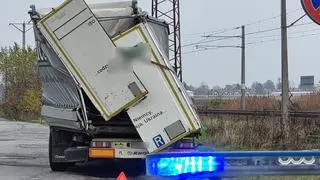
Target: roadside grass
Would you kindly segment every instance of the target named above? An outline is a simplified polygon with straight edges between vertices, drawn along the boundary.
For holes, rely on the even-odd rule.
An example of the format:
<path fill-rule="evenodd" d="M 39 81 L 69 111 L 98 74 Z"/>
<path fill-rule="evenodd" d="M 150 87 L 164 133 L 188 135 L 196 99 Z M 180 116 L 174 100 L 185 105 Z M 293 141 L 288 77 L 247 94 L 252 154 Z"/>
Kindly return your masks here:
<path fill-rule="evenodd" d="M 46 120 L 42 117 L 37 117 L 39 118 L 32 118 L 28 120 L 15 120 L 18 122 L 23 122 L 28 123 L 39 124 L 47 126 L 48 124 Z"/>
<path fill-rule="evenodd" d="M 201 116 L 202 124 L 203 126 L 201 135 L 199 140 L 204 143 L 213 144 L 218 147 L 224 148 L 224 150 L 280 150 L 285 145 L 290 150 L 313 149 L 320 149 L 320 118 L 290 118 L 290 129 L 292 133 L 288 142 L 283 144 L 283 137 L 281 117 L 272 116 L 264 117 L 259 116 L 225 115 L 208 115 L 206 116 Z M 273 110 L 280 110 L 280 101 L 273 97 L 246 97 L 246 109 L 254 111 Z M 315 93 L 313 94 L 307 95 L 295 98 L 291 108 L 293 110 L 320 111 L 320 93 Z M 203 101 L 194 102 L 198 110 L 219 109 L 229 110 L 240 109 L 240 99 L 234 100 L 212 100 L 207 102 Z"/>
<path fill-rule="evenodd" d="M 282 144 L 282 138 L 281 117 L 269 117 L 247 116 L 221 115 L 201 116 L 203 128 L 202 129 L 202 134 L 199 138 L 200 142 L 207 144 L 213 144 L 216 146 L 225 150 L 280 150 L 284 147 L 281 145 L 286 145 L 286 149 L 291 150 L 318 149 L 320 148 L 320 121 L 316 118 L 292 118 L 290 128 L 292 133 L 287 144 Z"/>
<path fill-rule="evenodd" d="M 6 111 L 10 110 L 10 108 L 5 108 L 4 103 L 3 103 L 1 104 L 0 105 L 0 117 L 8 120 L 20 122 L 34 123 L 39 124 L 47 125 L 47 121 L 38 113 L 29 113 L 23 112 L 19 113 L 19 115 L 15 116 L 19 118 L 16 118 Z"/>
<path fill-rule="evenodd" d="M 233 116 L 227 115 L 223 116 L 201 116 L 203 126 L 199 140 L 202 144 L 214 145 L 215 149 L 219 151 L 237 151 L 282 150 L 281 141 L 281 133 L 280 118 L 274 117 L 261 117 Z M 320 133 L 320 124 L 316 124 L 317 120 L 303 119 L 291 119 L 294 124 L 292 136 L 290 142 L 295 142 L 286 147 L 292 150 L 319 149 L 320 143 L 320 136 L 312 136 Z M 320 176 L 252 176 L 248 177 L 237 178 L 235 179 L 248 180 L 320 180 Z"/>
<path fill-rule="evenodd" d="M 222 100 L 224 99 L 216 98 L 218 99 L 208 100 L 194 100 L 195 105 L 197 109 L 202 110 L 218 109 L 231 110 L 237 110 L 241 109 L 241 103 L 240 99 Z M 279 110 L 281 106 L 281 101 L 280 101 L 274 97 L 266 97 L 248 96 L 250 97 L 246 97 L 246 110 L 256 111 L 269 110 Z M 319 104 L 319 109 L 320 107 L 320 102 Z"/>
<path fill-rule="evenodd" d="M 40 117 L 37 119 L 35 119 L 27 121 L 23 121 L 21 122 L 25 122 L 37 124 L 48 125 L 46 120 L 44 118 Z"/>
<path fill-rule="evenodd" d="M 301 110 L 316 111 L 320 110 L 320 92 L 312 94 L 311 94 L 299 97 L 295 102 L 296 102 Z"/>
<path fill-rule="evenodd" d="M 1 109 L 0 110 L 0 116 L 2 119 L 5 115 L 4 111 Z"/>
<path fill-rule="evenodd" d="M 281 100 L 278 98 L 272 96 L 266 97 L 250 96 L 246 96 L 246 110 L 256 111 L 271 110 L 281 110 Z M 238 99 L 224 100 L 220 98 L 210 100 L 194 100 L 197 108 L 201 110 L 212 109 L 237 110 L 241 109 L 241 103 L 240 98 Z M 292 98 L 292 103 L 290 108 L 293 110 L 302 111 L 316 111 L 320 110 L 320 92 L 313 93 L 306 95 Z"/>

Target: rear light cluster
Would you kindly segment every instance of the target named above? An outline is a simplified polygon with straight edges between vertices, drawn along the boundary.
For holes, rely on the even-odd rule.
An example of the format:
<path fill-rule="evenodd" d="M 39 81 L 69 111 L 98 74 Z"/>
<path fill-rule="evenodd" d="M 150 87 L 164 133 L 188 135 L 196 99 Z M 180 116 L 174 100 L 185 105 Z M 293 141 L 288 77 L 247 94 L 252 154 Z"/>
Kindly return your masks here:
<path fill-rule="evenodd" d="M 111 146 L 111 142 L 101 141 L 92 141 L 91 143 L 91 147 L 94 148 L 110 148 Z"/>
<path fill-rule="evenodd" d="M 114 158 L 115 156 L 115 151 L 112 147 L 111 149 L 111 142 L 101 141 L 92 141 L 91 143 L 91 147 L 89 149 L 89 157 L 92 158 Z"/>

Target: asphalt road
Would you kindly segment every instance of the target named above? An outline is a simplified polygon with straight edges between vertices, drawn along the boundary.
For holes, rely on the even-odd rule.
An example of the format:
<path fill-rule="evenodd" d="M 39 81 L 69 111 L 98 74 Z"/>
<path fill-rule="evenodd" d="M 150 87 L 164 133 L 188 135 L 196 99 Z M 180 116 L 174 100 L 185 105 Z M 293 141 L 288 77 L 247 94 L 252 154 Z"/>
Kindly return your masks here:
<path fill-rule="evenodd" d="M 143 166 L 142 164 L 132 163 L 114 163 L 106 160 L 91 162 L 85 165 L 80 165 L 65 172 L 52 172 L 49 166 L 48 157 L 48 147 L 49 127 L 38 124 L 32 124 L 28 123 L 7 121 L 3 119 L 0 119 L 0 179 L 9 180 L 56 180 L 60 179 L 77 180 L 84 180 L 115 179 L 121 171 L 125 171 L 129 179 L 147 179 L 146 177 L 140 176 L 138 172 Z"/>
<path fill-rule="evenodd" d="M 19 122 L 7 121 L 0 118 L 0 180 L 59 180 L 63 179 L 70 180 L 102 180 L 110 179 L 115 180 L 122 170 L 125 172 L 129 180 L 157 180 L 160 178 L 152 178 L 146 177 L 140 174 L 141 169 L 145 169 L 143 163 L 131 162 L 122 163 L 120 162 L 114 162 L 106 160 L 101 160 L 79 165 L 64 172 L 52 172 L 49 166 L 48 157 L 48 146 L 49 128 L 44 125 Z"/>

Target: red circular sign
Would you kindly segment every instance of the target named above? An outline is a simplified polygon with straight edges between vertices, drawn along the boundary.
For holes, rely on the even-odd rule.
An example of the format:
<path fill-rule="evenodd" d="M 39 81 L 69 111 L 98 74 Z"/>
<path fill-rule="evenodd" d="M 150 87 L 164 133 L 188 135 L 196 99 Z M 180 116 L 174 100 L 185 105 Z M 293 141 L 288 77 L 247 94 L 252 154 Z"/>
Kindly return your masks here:
<path fill-rule="evenodd" d="M 303 8 L 309 17 L 316 23 L 320 25 L 320 0 L 301 0 Z"/>

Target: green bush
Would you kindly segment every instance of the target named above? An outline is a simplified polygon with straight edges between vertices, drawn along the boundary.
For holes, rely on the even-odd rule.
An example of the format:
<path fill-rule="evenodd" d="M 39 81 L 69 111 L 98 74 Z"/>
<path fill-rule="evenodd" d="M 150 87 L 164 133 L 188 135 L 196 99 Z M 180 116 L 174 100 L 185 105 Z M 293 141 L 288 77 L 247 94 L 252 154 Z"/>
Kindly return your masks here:
<path fill-rule="evenodd" d="M 213 99 L 215 100 L 210 100 L 209 105 L 211 108 L 220 109 L 218 108 L 223 108 L 224 106 L 224 101 L 221 99 Z"/>
<path fill-rule="evenodd" d="M 3 48 L 1 48 L 0 55 L 0 72 L 4 74 L 5 88 L 5 100 L 2 106 L 2 110 L 6 118 L 17 120 L 27 120 L 32 118 L 39 117 L 40 113 L 41 101 L 41 95 L 40 86 L 39 75 L 38 71 L 36 67 L 37 58 L 35 50 L 30 48 L 26 50 L 21 49 L 16 43 L 14 46 Z"/>

